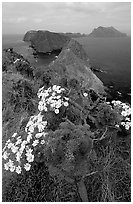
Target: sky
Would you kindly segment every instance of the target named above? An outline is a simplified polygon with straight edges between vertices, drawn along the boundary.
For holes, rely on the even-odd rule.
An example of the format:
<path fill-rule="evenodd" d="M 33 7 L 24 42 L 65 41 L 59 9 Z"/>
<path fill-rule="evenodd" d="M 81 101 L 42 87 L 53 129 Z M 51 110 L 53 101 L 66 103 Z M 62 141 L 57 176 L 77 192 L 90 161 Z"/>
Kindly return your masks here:
<path fill-rule="evenodd" d="M 77 32 L 89 34 L 93 29 L 99 27 L 97 26 L 102 26 L 107 27 L 112 26 L 119 30 L 119 31 L 124 32 L 130 35 L 131 29 L 131 3 L 125 2 L 81 2 L 23 2 L 2 2 L 2 34 L 23 34 L 30 30 L 47 30 L 57 32 Z"/>

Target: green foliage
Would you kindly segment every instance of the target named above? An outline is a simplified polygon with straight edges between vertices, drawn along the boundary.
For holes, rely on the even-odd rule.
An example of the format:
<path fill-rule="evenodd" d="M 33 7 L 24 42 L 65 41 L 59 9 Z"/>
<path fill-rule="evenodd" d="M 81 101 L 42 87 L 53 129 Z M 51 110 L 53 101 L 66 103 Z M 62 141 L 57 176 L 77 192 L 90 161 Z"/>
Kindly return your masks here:
<path fill-rule="evenodd" d="M 45 142 L 44 146 L 38 147 L 35 152 L 36 158 L 31 170 L 23 175 L 16 178 L 7 184 L 6 185 L 3 195 L 3 200 L 11 202 L 16 201 L 34 202 L 35 201 L 83 201 L 84 198 L 81 199 L 81 192 L 85 192 L 84 197 L 88 197 L 88 202 L 112 202 L 117 201 L 121 202 L 126 201 L 130 201 L 130 131 L 123 133 L 121 126 L 117 129 L 116 125 L 120 124 L 122 119 L 119 110 L 114 109 L 106 103 L 104 99 L 91 90 L 83 90 L 76 79 L 72 79 L 68 82 L 65 76 L 60 82 L 65 88 L 67 84 L 67 97 L 69 97 L 69 107 L 60 107 L 59 114 L 51 111 L 46 112 L 42 111 L 45 119 L 48 123 L 48 134 L 45 138 Z M 4 93 L 3 108 L 3 124 L 4 136 L 7 140 L 16 130 L 21 130 L 22 134 L 28 120 L 28 116 L 34 114 L 37 110 L 37 104 L 36 89 L 38 81 L 36 82 L 23 78 L 19 76 L 18 80 L 11 79 L 12 83 L 7 88 L 9 93 Z M 36 72 L 36 79 L 41 81 L 41 83 L 47 87 L 52 83 L 48 71 L 41 75 L 42 72 Z M 7 83 L 8 76 L 4 82 Z M 86 96 L 83 95 L 85 91 Z"/>
<path fill-rule="evenodd" d="M 46 152 L 44 149 L 44 155 L 46 155 L 47 163 L 53 166 L 58 168 L 62 171 L 67 173 L 70 177 L 81 176 L 82 172 L 79 171 L 80 165 L 85 161 L 93 146 L 93 143 L 91 138 L 90 137 L 92 133 L 89 129 L 89 126 L 87 126 L 75 125 L 70 122 L 63 122 L 65 123 L 61 123 L 59 128 L 55 131 L 50 132 L 48 137 L 47 140 Z M 86 168 L 84 171 L 86 170 L 87 172 Z"/>

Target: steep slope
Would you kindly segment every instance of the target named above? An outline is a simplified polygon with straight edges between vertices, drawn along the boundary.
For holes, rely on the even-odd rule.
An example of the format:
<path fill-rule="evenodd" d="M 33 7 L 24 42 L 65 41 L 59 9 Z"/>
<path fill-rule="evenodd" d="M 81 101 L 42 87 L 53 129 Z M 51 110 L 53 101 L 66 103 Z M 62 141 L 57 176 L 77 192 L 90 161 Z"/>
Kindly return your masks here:
<path fill-rule="evenodd" d="M 58 80 L 58 82 L 63 78 L 67 78 L 68 80 L 72 79 L 76 79 L 81 85 L 87 89 L 92 89 L 97 93 L 103 94 L 104 93 L 104 88 L 103 84 L 100 80 L 91 70 L 89 64 L 89 60 L 86 54 L 81 45 L 77 42 L 73 40 L 68 43 L 68 44 L 62 51 L 56 60 L 49 65 L 49 70 L 55 71 L 54 72 L 52 81 L 56 83 Z"/>
<path fill-rule="evenodd" d="M 94 29 L 89 35 L 91 37 L 125 37 L 128 36 L 124 33 L 122 33 L 113 27 L 112 26 L 110 27 L 105 27 L 99 26 L 99 27 Z"/>

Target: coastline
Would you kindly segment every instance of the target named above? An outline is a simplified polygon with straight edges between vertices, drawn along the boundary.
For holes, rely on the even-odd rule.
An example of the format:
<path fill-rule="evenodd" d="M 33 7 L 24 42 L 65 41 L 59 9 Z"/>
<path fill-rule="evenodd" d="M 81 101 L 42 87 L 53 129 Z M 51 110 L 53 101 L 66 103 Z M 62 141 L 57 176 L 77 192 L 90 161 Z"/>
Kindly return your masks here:
<path fill-rule="evenodd" d="M 27 58 L 31 65 L 37 69 L 40 67 L 48 65 L 49 63 L 56 59 L 56 54 L 47 55 L 45 54 L 34 54 L 34 50 L 30 47 L 30 43 L 29 42 L 25 42 L 21 39 L 23 39 L 23 35 L 12 35 L 10 40 L 10 36 L 6 35 L 2 36 L 2 50 L 5 48 L 11 47 L 12 46 L 15 52 L 17 52 L 22 55 L 25 57 L 23 58 Z M 120 100 L 124 102 L 129 102 L 127 103 L 131 104 L 131 87 L 129 81 L 127 85 L 124 85 L 127 83 L 122 83 L 116 80 L 112 81 L 110 79 L 110 74 L 111 70 L 105 70 L 105 67 L 101 67 L 103 66 L 99 63 L 99 65 L 92 60 L 90 60 L 91 63 L 94 69 L 92 70 L 97 77 L 102 81 L 105 87 L 107 87 L 108 91 L 108 96 L 107 100 L 112 100 L 112 99 L 116 100 Z M 79 42 L 81 41 L 84 48 L 84 43 L 82 42 L 86 37 L 82 38 L 75 39 Z M 96 40 L 98 44 L 98 39 L 96 39 Z M 98 68 L 97 70 L 97 67 L 100 67 L 100 69 Z M 91 47 L 92 49 L 92 44 Z M 95 44 L 94 47 L 96 46 Z"/>

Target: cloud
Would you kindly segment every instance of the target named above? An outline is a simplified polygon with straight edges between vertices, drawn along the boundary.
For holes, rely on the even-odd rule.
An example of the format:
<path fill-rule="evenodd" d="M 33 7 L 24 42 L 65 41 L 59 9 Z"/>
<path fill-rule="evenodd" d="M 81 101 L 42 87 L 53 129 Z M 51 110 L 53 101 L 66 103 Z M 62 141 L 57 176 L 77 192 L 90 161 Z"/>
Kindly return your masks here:
<path fill-rule="evenodd" d="M 27 19 L 28 18 L 21 16 L 23 17 L 13 18 L 4 18 L 3 21 L 5 23 L 15 23 L 13 24 L 17 23 L 21 23 L 26 21 Z"/>
<path fill-rule="evenodd" d="M 127 2 L 6 2 L 2 4 L 2 8 L 3 30 L 7 32 L 9 24 L 14 25 L 14 33 L 18 28 L 18 24 L 22 22 L 21 28 L 24 32 L 28 29 L 43 29 L 45 25 L 45 29 L 54 30 L 58 32 L 63 32 L 64 30 L 72 32 L 83 32 L 88 33 L 94 28 L 101 25 L 104 26 L 113 26 L 124 30 L 125 28 L 127 31 L 127 24 L 130 31 L 131 3 Z"/>
<path fill-rule="evenodd" d="M 43 20 L 40 18 L 36 18 L 32 20 L 36 23 L 41 23 Z"/>

